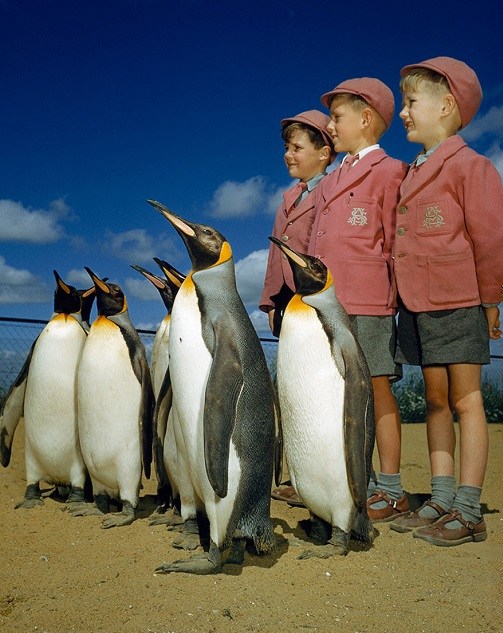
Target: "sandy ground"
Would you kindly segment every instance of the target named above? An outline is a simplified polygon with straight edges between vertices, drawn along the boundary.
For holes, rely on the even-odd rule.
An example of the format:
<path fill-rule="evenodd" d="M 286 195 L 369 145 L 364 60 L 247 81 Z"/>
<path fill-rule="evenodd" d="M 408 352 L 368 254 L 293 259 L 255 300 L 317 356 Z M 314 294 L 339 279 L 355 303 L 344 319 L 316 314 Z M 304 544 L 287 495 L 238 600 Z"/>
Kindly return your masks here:
<path fill-rule="evenodd" d="M 14 510 L 14 504 L 23 497 L 25 485 L 22 424 L 17 430 L 10 467 L 0 470 L 0 630 L 7 632 L 94 633 L 284 632 L 313 631 L 352 633 L 459 632 L 503 631 L 502 597 L 503 527 L 502 459 L 503 424 L 490 424 L 490 458 L 483 495 L 484 511 L 489 534 L 487 541 L 450 548 L 434 547 L 409 535 L 397 534 L 382 523 L 373 547 L 367 552 L 355 545 L 345 558 L 298 560 L 297 556 L 309 545 L 297 522 L 308 517 L 307 511 L 272 500 L 271 513 L 278 537 L 286 539 L 273 556 L 259 557 L 247 553 L 244 568 L 227 567 L 222 575 L 194 576 L 186 574 L 154 575 L 157 565 L 188 556 L 170 545 L 179 534 L 149 524 L 148 514 L 153 512 L 155 485 L 147 481 L 142 493 L 141 517 L 130 526 L 104 530 L 99 517 L 75 518 L 61 511 L 62 503 L 49 498 L 43 506 L 30 510 Z M 404 486 L 415 504 L 430 489 L 424 424 L 404 425 L 403 472 Z"/>

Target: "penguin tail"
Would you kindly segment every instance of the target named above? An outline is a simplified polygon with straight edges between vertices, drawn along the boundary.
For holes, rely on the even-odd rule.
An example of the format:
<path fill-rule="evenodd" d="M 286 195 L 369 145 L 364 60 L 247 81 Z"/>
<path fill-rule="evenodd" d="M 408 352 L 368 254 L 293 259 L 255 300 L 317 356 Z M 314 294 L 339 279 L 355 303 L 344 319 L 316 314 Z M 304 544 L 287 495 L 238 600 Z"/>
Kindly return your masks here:
<path fill-rule="evenodd" d="M 370 544 L 373 543 L 375 536 L 375 531 L 372 523 L 368 516 L 366 507 L 359 507 L 355 519 L 354 526 L 352 532 L 352 537 L 359 541 Z"/>

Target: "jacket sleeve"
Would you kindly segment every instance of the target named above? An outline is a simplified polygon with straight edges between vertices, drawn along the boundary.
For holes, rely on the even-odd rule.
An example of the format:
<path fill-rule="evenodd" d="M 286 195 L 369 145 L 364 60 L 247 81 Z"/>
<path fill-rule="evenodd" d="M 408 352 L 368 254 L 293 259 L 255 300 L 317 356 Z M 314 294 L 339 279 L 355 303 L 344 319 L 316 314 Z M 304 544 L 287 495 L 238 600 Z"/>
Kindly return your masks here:
<path fill-rule="evenodd" d="M 464 170 L 464 178 L 460 180 L 461 191 L 458 192 L 464 211 L 466 230 L 474 255 L 480 298 L 482 303 L 495 304 L 500 303 L 503 280 L 503 187 L 500 175 L 491 161 L 477 153 Z"/>

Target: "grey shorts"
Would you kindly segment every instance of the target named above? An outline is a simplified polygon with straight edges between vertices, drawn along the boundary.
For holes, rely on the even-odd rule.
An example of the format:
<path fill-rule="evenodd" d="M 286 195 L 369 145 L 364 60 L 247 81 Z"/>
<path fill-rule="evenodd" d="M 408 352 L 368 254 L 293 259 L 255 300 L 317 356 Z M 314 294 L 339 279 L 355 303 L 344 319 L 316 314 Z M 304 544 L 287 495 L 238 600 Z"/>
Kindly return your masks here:
<path fill-rule="evenodd" d="M 363 351 L 372 377 L 386 375 L 395 380 L 402 378 L 402 368 L 394 359 L 396 347 L 396 324 L 394 316 L 381 316 L 349 315 L 353 331 Z"/>
<path fill-rule="evenodd" d="M 413 313 L 401 306 L 398 318 L 398 341 L 396 359 L 399 363 L 424 366 L 440 364 L 490 364 L 489 332 L 487 320 L 484 308 L 479 306 L 464 308 L 418 313 Z"/>

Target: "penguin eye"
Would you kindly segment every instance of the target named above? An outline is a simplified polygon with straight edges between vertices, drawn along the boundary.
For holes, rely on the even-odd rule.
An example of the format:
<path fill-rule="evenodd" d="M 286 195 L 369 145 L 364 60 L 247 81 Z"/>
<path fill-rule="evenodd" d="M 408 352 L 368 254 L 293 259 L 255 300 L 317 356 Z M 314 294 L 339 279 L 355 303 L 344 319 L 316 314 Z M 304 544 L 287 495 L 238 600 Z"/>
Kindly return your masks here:
<path fill-rule="evenodd" d="M 206 235 L 212 235 L 212 233 L 211 229 L 203 229 L 203 233 Z"/>

